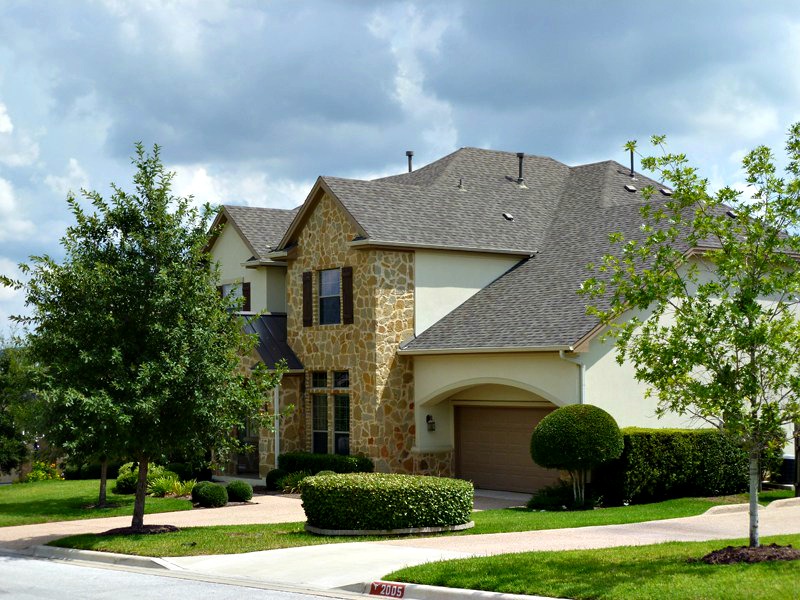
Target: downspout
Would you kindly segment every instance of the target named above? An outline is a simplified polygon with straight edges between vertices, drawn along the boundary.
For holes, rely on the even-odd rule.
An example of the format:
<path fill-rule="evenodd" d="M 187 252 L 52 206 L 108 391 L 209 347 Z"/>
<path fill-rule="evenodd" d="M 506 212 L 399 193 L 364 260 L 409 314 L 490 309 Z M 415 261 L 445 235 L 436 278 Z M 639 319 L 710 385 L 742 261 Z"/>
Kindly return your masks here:
<path fill-rule="evenodd" d="M 579 370 L 578 374 L 579 376 L 579 393 L 578 404 L 585 404 L 585 364 L 576 360 L 567 357 L 564 350 L 559 350 L 559 357 L 563 360 L 577 366 Z"/>
<path fill-rule="evenodd" d="M 275 463 L 274 468 L 278 469 L 278 458 L 280 451 L 280 427 L 279 396 L 280 385 L 276 385 L 273 389 L 273 398 L 274 420 L 273 427 L 274 425 L 274 445 Z"/>

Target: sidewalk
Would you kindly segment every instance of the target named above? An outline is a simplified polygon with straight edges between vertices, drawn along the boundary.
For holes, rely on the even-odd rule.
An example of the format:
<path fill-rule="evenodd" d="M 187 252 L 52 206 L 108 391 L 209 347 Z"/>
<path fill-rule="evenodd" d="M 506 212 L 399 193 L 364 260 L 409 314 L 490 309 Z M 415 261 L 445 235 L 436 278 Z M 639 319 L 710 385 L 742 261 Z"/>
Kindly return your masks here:
<path fill-rule="evenodd" d="M 748 537 L 748 518 L 747 507 L 743 504 L 739 512 L 720 512 L 676 519 L 630 524 L 523 532 L 426 538 L 409 538 L 382 541 L 325 545 L 231 555 L 165 558 L 164 562 L 181 569 L 219 575 L 223 574 L 315 588 L 361 590 L 363 583 L 380 579 L 389 572 L 408 566 L 439 560 L 531 551 L 584 549 L 655 544 L 672 541 L 699 541 Z M 760 530 L 762 536 L 800 532 L 800 499 L 777 501 L 760 512 Z"/>
<path fill-rule="evenodd" d="M 151 561 L 153 566 L 209 576 L 228 577 L 324 590 L 344 589 L 361 592 L 365 582 L 378 580 L 388 573 L 403 567 L 439 560 L 531 551 L 582 549 L 653 544 L 671 541 L 698 541 L 748 537 L 748 516 L 746 504 L 735 507 L 720 507 L 699 516 L 641 523 L 525 532 L 421 538 L 389 539 L 385 541 L 331 544 L 228 555 L 162 558 Z M 284 522 L 305 520 L 299 499 L 285 496 L 255 496 L 256 504 L 151 515 L 146 516 L 145 523 L 168 523 L 181 526 Z M 52 539 L 75 533 L 98 532 L 129 524 L 130 517 L 113 518 L 0 528 L 0 547 L 42 555 L 36 547 Z M 800 498 L 776 501 L 760 512 L 760 531 L 762 536 L 800 532 Z M 476 498 L 476 506 L 519 504 L 516 496 L 496 497 L 490 494 Z M 75 560 L 90 560 L 95 553 L 67 551 Z"/>

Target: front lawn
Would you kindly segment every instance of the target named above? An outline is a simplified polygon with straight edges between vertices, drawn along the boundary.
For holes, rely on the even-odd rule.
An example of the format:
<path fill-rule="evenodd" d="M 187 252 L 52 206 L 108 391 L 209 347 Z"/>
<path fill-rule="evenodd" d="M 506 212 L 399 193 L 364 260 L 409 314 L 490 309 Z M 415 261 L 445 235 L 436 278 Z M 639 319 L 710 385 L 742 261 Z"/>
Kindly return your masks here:
<path fill-rule="evenodd" d="M 73 520 L 132 515 L 134 500 L 134 495 L 117 495 L 110 492 L 115 480 L 109 481 L 108 502 L 114 507 L 103 509 L 90 508 L 97 502 L 99 487 L 99 480 L 86 480 L 68 481 L 53 480 L 0 486 L 0 526 L 23 525 L 68 520 Z M 184 499 L 160 498 L 147 498 L 145 506 L 146 513 L 156 513 L 192 509 L 191 501 Z"/>
<path fill-rule="evenodd" d="M 303 523 L 199 527 L 184 528 L 179 532 L 154 535 L 100 536 L 92 534 L 72 536 L 53 541 L 51 545 L 81 549 L 150 556 L 181 556 L 238 553 L 309 545 L 388 539 L 372 537 L 328 537 L 314 535 L 303 531 Z M 468 535 L 629 523 L 691 516 L 703 513 L 710 507 L 742 500 L 736 496 L 717 499 L 676 499 L 652 504 L 573 512 L 533 512 L 519 509 L 489 510 L 473 513 L 475 527 L 466 531 L 440 535 Z"/>
<path fill-rule="evenodd" d="M 430 563 L 404 569 L 387 575 L 384 579 L 437 586 L 578 599 L 714 599 L 737 600 L 799 598 L 800 561 L 780 561 L 752 564 L 710 565 L 700 562 L 687 562 L 689 558 L 699 559 L 710 551 L 730 545 L 747 545 L 747 539 L 688 543 L 670 543 L 648 546 L 553 552 L 533 552 Z M 761 542 L 800 545 L 800 534 L 765 538 Z"/>

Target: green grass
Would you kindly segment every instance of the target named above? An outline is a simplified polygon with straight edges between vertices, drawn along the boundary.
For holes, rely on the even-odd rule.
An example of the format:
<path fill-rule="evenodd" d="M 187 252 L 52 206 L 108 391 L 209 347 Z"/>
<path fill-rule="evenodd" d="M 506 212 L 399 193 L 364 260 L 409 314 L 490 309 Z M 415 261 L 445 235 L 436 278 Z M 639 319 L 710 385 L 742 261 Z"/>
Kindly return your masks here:
<path fill-rule="evenodd" d="M 148 556 L 189 556 L 213 554 L 228 554 L 323 544 L 384 539 L 376 537 L 330 537 L 314 535 L 304 531 L 304 522 L 291 523 L 183 528 L 175 533 L 107 536 L 89 534 L 72 536 L 53 541 L 49 545 L 71 548 Z"/>
<path fill-rule="evenodd" d="M 713 550 L 729 545 L 746 545 L 746 539 L 691 543 L 669 543 L 649 546 L 554 552 L 534 552 L 438 562 L 403 569 L 387 575 L 383 579 L 438 586 L 579 599 L 715 599 L 736 600 L 800 598 L 800 561 L 728 565 L 711 565 L 687 562 L 691 558 L 698 559 Z M 765 538 L 764 543 L 800 545 L 800 534 Z"/>
<path fill-rule="evenodd" d="M 178 532 L 154 535 L 100 536 L 92 534 L 72 536 L 53 541 L 51 545 L 81 549 L 150 556 L 185 556 L 211 554 L 229 554 L 310 545 L 387 539 L 383 537 L 331 537 L 317 536 L 303 531 L 303 522 L 275 524 L 201 527 L 185 528 Z M 468 535 L 627 523 L 691 516 L 703 513 L 712 506 L 741 500 L 737 497 L 727 497 L 719 499 L 678 499 L 652 504 L 573 512 L 532 512 L 519 509 L 490 510 L 473 513 L 475 528 L 447 535 Z"/>
<path fill-rule="evenodd" d="M 60 481 L 54 480 L 0 486 L 0 526 L 9 526 L 61 521 L 132 515 L 134 499 L 134 495 L 118 495 L 110 493 L 114 480 L 109 482 L 108 502 L 114 507 L 103 509 L 90 508 L 97 502 L 99 489 L 99 480 Z M 154 513 L 185 510 L 192 509 L 191 501 L 183 499 L 161 498 L 146 498 L 145 513 Z"/>

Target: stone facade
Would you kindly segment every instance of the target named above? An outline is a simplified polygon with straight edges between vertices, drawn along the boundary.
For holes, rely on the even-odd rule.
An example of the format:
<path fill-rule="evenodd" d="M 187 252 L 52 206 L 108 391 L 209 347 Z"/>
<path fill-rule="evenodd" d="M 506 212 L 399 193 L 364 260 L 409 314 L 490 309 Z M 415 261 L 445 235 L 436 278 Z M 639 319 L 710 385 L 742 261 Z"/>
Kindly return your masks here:
<path fill-rule="evenodd" d="M 279 418 L 280 442 L 280 452 L 289 452 L 303 450 L 305 446 L 305 413 L 302 400 L 301 389 L 303 385 L 303 375 L 289 374 L 283 376 L 280 391 L 280 411 L 286 411 L 290 407 L 294 407 L 288 414 Z M 274 431 L 267 429 L 261 429 L 259 443 L 259 473 L 261 477 L 265 477 L 267 472 L 276 467 L 274 447 Z M 272 402 L 268 400 L 267 405 L 268 410 L 272 411 Z"/>
<path fill-rule="evenodd" d="M 338 202 L 323 194 L 299 232 L 295 251 L 287 270 L 288 342 L 306 368 L 305 390 L 311 390 L 311 373 L 315 371 L 348 371 L 350 384 L 350 454 L 366 454 L 374 460 L 379 472 L 414 472 L 415 466 L 411 451 L 415 435 L 413 400 L 413 372 L 410 358 L 397 356 L 396 351 L 400 343 L 414 335 L 414 257 L 412 252 L 352 248 L 349 244 L 359 233 Z M 353 324 L 319 325 L 319 270 L 342 268 L 346 266 L 353 268 Z M 295 429 L 304 449 L 312 449 L 311 394 L 306 391 L 299 403 L 298 418 L 303 418 L 303 426 Z M 302 320 L 302 273 L 313 272 L 314 324 L 304 328 Z M 333 423 L 333 403 L 329 402 L 328 422 Z"/>

